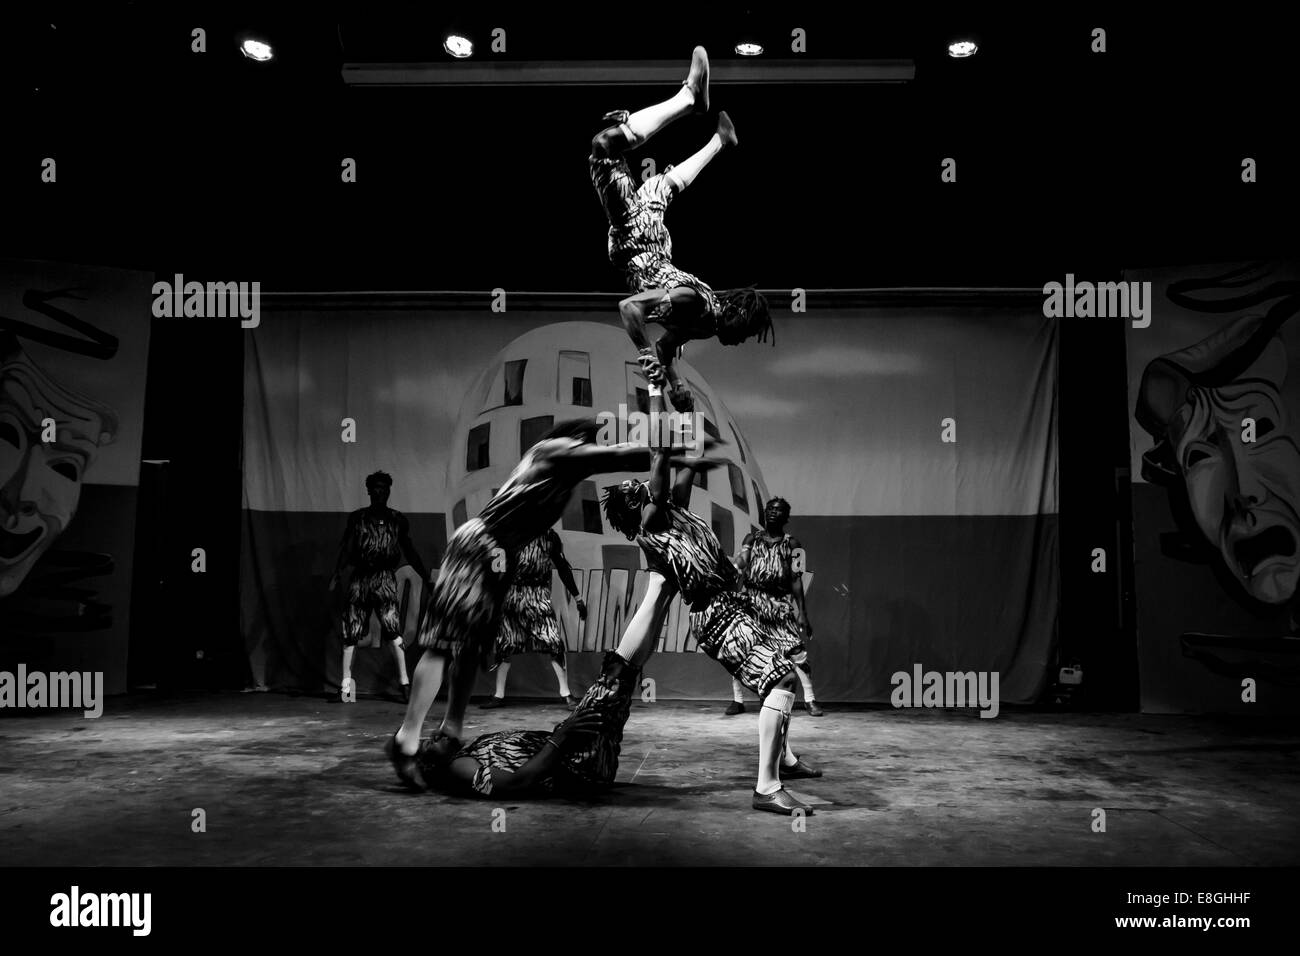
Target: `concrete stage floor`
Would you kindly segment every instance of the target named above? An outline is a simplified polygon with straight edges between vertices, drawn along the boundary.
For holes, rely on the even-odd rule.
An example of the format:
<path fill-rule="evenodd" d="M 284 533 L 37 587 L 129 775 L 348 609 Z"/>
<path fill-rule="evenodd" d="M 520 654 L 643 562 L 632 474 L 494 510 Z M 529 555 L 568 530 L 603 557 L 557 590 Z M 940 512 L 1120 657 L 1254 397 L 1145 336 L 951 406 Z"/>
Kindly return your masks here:
<path fill-rule="evenodd" d="M 0 719 L 0 857 L 5 865 L 815 865 L 1293 865 L 1299 863 L 1300 723 L 1289 721 L 1009 712 L 987 720 L 968 713 L 833 706 L 816 720 L 797 710 L 790 730 L 795 749 L 826 771 L 821 780 L 799 781 L 790 789 L 819 801 L 803 832 L 793 832 L 789 818 L 750 810 L 757 749 L 755 704 L 746 715 L 724 718 L 722 702 L 636 703 L 627 727 L 618 786 L 597 802 L 478 800 L 400 791 L 380 748 L 400 720 L 401 705 L 374 699 L 346 705 L 314 698 L 253 694 L 165 699 L 111 698 L 97 721 L 61 713 Z M 466 737 L 506 728 L 548 728 L 566 715 L 558 704 L 519 702 L 498 710 L 481 711 L 470 709 Z M 1092 810 L 1105 808 L 1107 832 L 1092 832 Z M 193 808 L 206 811 L 206 833 L 192 833 Z M 496 807 L 505 808 L 505 833 L 492 830 Z"/>

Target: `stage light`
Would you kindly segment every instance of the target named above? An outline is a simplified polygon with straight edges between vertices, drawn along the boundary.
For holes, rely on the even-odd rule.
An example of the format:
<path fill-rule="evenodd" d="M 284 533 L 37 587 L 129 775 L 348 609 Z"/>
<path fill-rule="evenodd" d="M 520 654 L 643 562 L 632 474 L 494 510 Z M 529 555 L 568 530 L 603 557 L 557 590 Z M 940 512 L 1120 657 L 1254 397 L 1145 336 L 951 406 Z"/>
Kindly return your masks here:
<path fill-rule="evenodd" d="M 978 48 L 977 44 L 973 41 L 967 40 L 952 42 L 948 47 L 948 52 L 951 57 L 958 58 L 968 57 L 973 55 L 977 52 Z"/>
<path fill-rule="evenodd" d="M 756 42 L 748 41 L 737 43 L 735 47 L 735 51 L 738 55 L 747 56 L 756 56 L 761 55 L 764 51 L 763 46 Z"/>
<path fill-rule="evenodd" d="M 273 52 L 271 46 L 263 41 L 247 37 L 241 44 L 240 49 L 245 57 L 260 62 L 265 62 L 273 59 Z"/>
<path fill-rule="evenodd" d="M 447 53 L 456 58 L 469 58 L 473 52 L 473 42 L 463 35 L 453 33 L 447 35 L 444 41 L 444 48 Z"/>

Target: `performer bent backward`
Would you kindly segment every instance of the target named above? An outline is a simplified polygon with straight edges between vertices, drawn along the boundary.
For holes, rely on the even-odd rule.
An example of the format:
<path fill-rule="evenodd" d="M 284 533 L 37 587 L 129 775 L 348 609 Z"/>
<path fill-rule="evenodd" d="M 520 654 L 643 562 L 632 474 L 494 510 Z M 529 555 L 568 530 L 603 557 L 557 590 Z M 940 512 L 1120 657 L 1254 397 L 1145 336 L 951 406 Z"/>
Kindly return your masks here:
<path fill-rule="evenodd" d="M 788 728 L 797 680 L 794 664 L 781 652 L 779 638 L 761 625 L 740 587 L 738 575 L 707 522 L 688 510 L 694 472 L 722 463 L 706 457 L 684 461 L 669 492 L 670 455 L 657 449 L 648 483 L 631 479 L 605 489 L 602 501 L 609 524 L 641 546 L 650 572 L 646 596 L 630 623 L 615 656 L 628 666 L 640 666 L 653 650 L 667 608 L 677 593 L 699 617 L 698 645 L 760 698 L 758 782 L 751 803 L 755 809 L 785 814 L 800 810 L 809 815 L 813 812 L 784 789 L 781 780 L 821 776 L 821 772 L 798 758 L 788 746 Z M 651 388 L 652 408 L 659 404 L 659 389 Z"/>
<path fill-rule="evenodd" d="M 416 669 L 404 722 L 384 747 L 401 782 L 419 788 L 417 759 L 423 723 L 450 665 L 448 700 L 438 737 L 458 739 L 479 663 L 488 664 L 500 620 L 501 607 L 514 570 L 508 563 L 524 544 L 536 538 L 559 520 L 576 485 L 595 474 L 639 470 L 650 465 L 650 449 L 637 444 L 597 445 L 597 421 L 589 419 L 559 424 L 529 450 L 479 515 L 461 525 L 454 533 L 420 623 L 419 642 L 424 651 Z"/>
<path fill-rule="evenodd" d="M 787 657 L 795 664 L 804 691 L 805 705 L 809 714 L 815 717 L 823 716 L 824 712 L 816 702 L 806 644 L 813 632 L 807 613 L 801 573 L 802 568 L 796 568 L 795 555 L 802 552 L 801 542 L 784 531 L 791 513 L 789 504 L 784 498 L 774 497 L 765 505 L 763 531 L 747 534 L 735 562 L 744 579 L 746 592 L 761 623 L 772 630 Z M 742 685 L 733 677 L 733 700 L 725 712 L 729 716 L 744 712 Z"/>
<path fill-rule="evenodd" d="M 503 706 L 512 655 L 535 652 L 549 654 L 558 679 L 560 700 L 571 710 L 578 704 L 570 691 L 566 666 L 566 649 L 560 633 L 552 598 L 552 570 L 556 571 L 568 594 L 575 599 L 579 618 L 585 621 L 586 605 L 580 597 L 571 567 L 565 556 L 560 538 L 553 528 L 526 544 L 516 557 L 512 582 L 504 601 L 500 627 L 494 644 L 496 684 L 495 694 L 480 706 L 485 709 Z"/>
<path fill-rule="evenodd" d="M 621 109 L 604 116 L 613 124 L 593 137 L 589 159 L 589 173 L 609 221 L 607 248 L 610 261 L 621 272 L 632 295 L 620 302 L 620 314 L 639 355 L 639 360 L 650 381 L 665 377 L 667 397 L 677 412 L 692 411 L 693 398 L 672 367 L 672 359 L 687 341 L 715 337 L 725 345 L 736 345 L 752 336 L 761 342 L 773 331 L 766 299 L 752 287 L 716 292 L 699 278 L 676 267 L 672 259 L 672 242 L 664 221 L 667 208 L 674 198 L 690 186 L 705 166 L 725 149 L 739 145 L 734 126 L 725 111 L 719 114 L 715 133 L 703 148 L 665 173 L 652 176 L 638 187 L 624 156 L 676 120 L 709 109 L 709 61 L 704 47 L 695 47 L 687 80 L 671 99 L 631 113 Z M 646 330 L 649 324 L 660 324 L 665 331 L 652 346 Z"/>
<path fill-rule="evenodd" d="M 344 702 L 355 702 L 355 684 L 351 674 L 355 646 L 368 632 L 370 614 L 374 612 L 380 624 L 382 639 L 390 648 L 397 667 L 404 702 L 409 699 L 409 683 L 403 647 L 395 571 L 404 557 L 423 582 L 428 581 L 429 575 L 410 538 L 408 518 L 387 506 L 393 479 L 381 470 L 366 477 L 366 488 L 371 500 L 370 506 L 350 513 L 341 543 L 335 571 L 329 583 L 330 592 L 336 591 L 343 569 L 349 565 L 353 568 L 342 625 L 343 647 L 341 697 Z"/>

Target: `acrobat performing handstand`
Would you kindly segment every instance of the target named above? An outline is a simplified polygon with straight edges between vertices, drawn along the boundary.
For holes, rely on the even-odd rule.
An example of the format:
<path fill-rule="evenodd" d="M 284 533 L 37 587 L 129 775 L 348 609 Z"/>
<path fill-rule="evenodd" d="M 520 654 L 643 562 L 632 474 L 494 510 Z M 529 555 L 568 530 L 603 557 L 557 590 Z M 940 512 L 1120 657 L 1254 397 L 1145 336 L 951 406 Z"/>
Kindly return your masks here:
<path fill-rule="evenodd" d="M 622 272 L 631 295 L 620 302 L 620 313 L 650 384 L 661 387 L 675 410 L 686 413 L 693 409 L 692 395 L 673 370 L 672 360 L 685 342 L 715 337 L 725 345 L 736 345 L 751 337 L 764 342 L 773 333 L 767 300 L 753 287 L 717 292 L 697 277 L 674 266 L 671 238 L 665 224 L 665 213 L 672 200 L 691 185 L 706 165 L 723 151 L 739 145 L 735 127 L 726 112 L 719 112 L 716 130 L 706 145 L 687 159 L 637 186 L 624 154 L 640 146 L 671 123 L 690 114 L 709 111 L 709 61 L 704 47 L 695 47 L 687 79 L 672 98 L 631 113 L 623 109 L 605 115 L 612 124 L 593 137 L 589 162 L 590 177 L 604 207 L 609 224 L 607 247 L 610 262 Z M 663 327 L 663 334 L 652 345 L 646 328 L 653 323 Z"/>

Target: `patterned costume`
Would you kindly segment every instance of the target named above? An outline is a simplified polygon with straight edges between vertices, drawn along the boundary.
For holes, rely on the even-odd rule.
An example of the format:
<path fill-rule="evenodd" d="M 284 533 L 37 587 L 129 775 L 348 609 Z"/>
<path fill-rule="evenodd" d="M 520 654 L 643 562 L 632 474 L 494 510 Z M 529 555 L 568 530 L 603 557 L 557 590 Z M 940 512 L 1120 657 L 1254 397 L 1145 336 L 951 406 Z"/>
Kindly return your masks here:
<path fill-rule="evenodd" d="M 623 273 L 628 288 L 633 292 L 684 287 L 694 289 L 702 299 L 704 320 L 716 322 L 721 309 L 714 291 L 697 277 L 673 266 L 671 238 L 664 222 L 665 212 L 675 193 L 675 186 L 665 174 L 651 176 L 638 189 L 625 159 L 591 156 L 589 160 L 590 177 L 603 205 L 610 225 L 606 249 L 611 263 Z M 663 319 L 671 309 L 671 301 L 666 297 L 652 313 L 652 318 Z"/>
<path fill-rule="evenodd" d="M 776 540 L 765 534 L 753 534 L 747 540 L 750 550 L 750 557 L 746 573 L 745 590 L 761 623 L 772 631 L 775 640 L 783 652 L 792 656 L 804 649 L 805 637 L 792 587 L 794 578 L 793 563 L 794 540 L 786 533 Z"/>
<path fill-rule="evenodd" d="M 512 581 L 503 603 L 502 614 L 495 644 L 495 662 L 499 664 L 510 659 L 514 654 L 535 652 L 551 654 L 562 667 L 565 663 L 565 647 L 560 637 L 556 615 L 552 600 L 552 573 L 554 566 L 551 557 L 551 550 L 558 536 L 551 528 L 546 533 L 526 544 L 516 556 Z"/>
<path fill-rule="evenodd" d="M 484 658 L 484 666 L 491 666 L 490 658 L 516 557 L 525 544 L 538 537 L 560 519 L 574 486 L 551 473 L 538 476 L 538 467 L 550 453 L 579 446 L 577 439 L 557 439 L 540 442 L 529 450 L 479 516 L 460 526 L 452 537 L 420 624 L 418 642 L 421 647 L 450 652 L 455 657 L 467 644 Z"/>
<path fill-rule="evenodd" d="M 669 502 L 662 507 L 669 527 L 653 533 L 643 532 L 636 538 L 646 555 L 648 568 L 661 574 L 680 591 L 683 602 L 689 604 L 700 650 L 717 660 L 734 677 L 763 699 L 795 666 L 785 655 L 777 629 L 761 624 L 747 596 L 740 589 L 737 572 L 708 524 L 700 517 Z"/>
<path fill-rule="evenodd" d="M 377 513 L 369 509 L 360 509 L 350 514 L 348 522 L 349 550 L 354 567 L 349 587 L 347 605 L 343 618 L 343 640 L 345 645 L 355 645 L 366 635 L 370 613 L 374 613 L 380 621 L 382 640 L 390 641 L 400 637 L 402 624 L 398 606 L 398 589 L 394 572 L 403 561 L 400 542 L 409 532 L 409 521 L 399 512 L 389 509 Z"/>
<path fill-rule="evenodd" d="M 623 730 L 629 715 L 632 695 L 639 684 L 640 671 L 632 668 L 613 652 L 609 652 L 600 678 L 589 689 L 577 709 L 597 709 L 604 713 L 602 730 L 580 751 L 565 753 L 552 774 L 535 785 L 540 792 L 579 791 L 613 783 L 617 773 Z M 476 794 L 487 798 L 493 791 L 492 774 L 494 770 L 516 771 L 542 751 L 552 733 L 545 731 L 506 731 L 481 736 L 459 750 L 452 759 L 470 757 L 480 764 L 469 787 Z M 421 761 L 422 772 L 431 785 L 446 780 L 445 769 L 426 759 Z"/>

